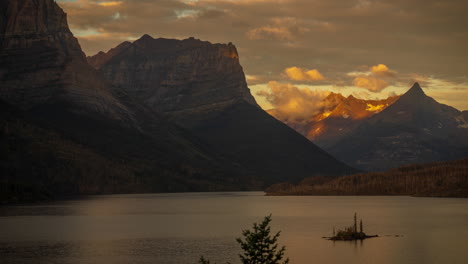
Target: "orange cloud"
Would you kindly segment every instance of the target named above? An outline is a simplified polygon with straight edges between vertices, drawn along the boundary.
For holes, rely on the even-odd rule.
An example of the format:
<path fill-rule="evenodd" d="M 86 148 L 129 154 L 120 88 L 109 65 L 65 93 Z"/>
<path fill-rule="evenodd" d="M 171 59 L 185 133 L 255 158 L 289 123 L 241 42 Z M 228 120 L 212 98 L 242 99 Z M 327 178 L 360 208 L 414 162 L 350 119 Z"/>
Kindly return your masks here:
<path fill-rule="evenodd" d="M 396 72 L 389 69 L 389 67 L 384 64 L 378 64 L 369 68 L 369 71 L 365 72 L 351 72 L 347 74 L 348 76 L 355 77 L 353 81 L 353 85 L 357 87 L 364 88 L 372 92 L 379 92 L 381 91 L 390 85 L 389 81 L 395 81 L 396 76 Z"/>
<path fill-rule="evenodd" d="M 382 64 L 377 64 L 379 65 L 372 66 L 370 69 L 371 73 L 377 76 L 390 77 L 395 77 L 396 75 L 396 73 L 395 72 L 390 70 L 386 65 Z"/>
<path fill-rule="evenodd" d="M 99 2 L 98 5 L 107 7 L 112 6 L 117 6 L 122 4 L 122 2 L 120 1 L 110 1 L 108 2 Z"/>
<path fill-rule="evenodd" d="M 285 72 L 288 77 L 292 80 L 299 81 L 316 81 L 323 80 L 325 79 L 323 75 L 317 70 L 316 69 L 308 70 L 296 67 L 290 67 L 285 69 Z"/>
<path fill-rule="evenodd" d="M 353 85 L 362 88 L 364 88 L 372 92 L 379 92 L 389 86 L 388 82 L 382 79 L 379 79 L 375 77 L 371 76 L 359 76 L 361 77 L 356 77 L 353 81 Z"/>
<path fill-rule="evenodd" d="M 256 95 L 265 97 L 268 102 L 275 108 L 275 115 L 278 119 L 288 121 L 299 122 L 306 121 L 312 118 L 321 110 L 325 107 L 323 100 L 330 92 L 312 90 L 305 88 L 299 88 L 290 84 L 284 84 L 273 81 L 270 81 L 267 85 L 268 91 L 258 91 Z"/>

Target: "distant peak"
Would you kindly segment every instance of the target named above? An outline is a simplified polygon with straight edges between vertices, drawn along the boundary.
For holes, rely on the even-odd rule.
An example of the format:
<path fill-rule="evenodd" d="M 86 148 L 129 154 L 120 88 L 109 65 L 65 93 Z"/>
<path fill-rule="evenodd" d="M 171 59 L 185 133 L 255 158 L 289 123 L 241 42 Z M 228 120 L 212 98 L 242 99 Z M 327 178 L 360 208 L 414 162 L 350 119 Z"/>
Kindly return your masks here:
<path fill-rule="evenodd" d="M 150 35 L 146 34 L 144 34 L 141 38 L 137 40 L 137 42 L 144 41 L 146 41 L 153 40 L 153 39 Z"/>
<path fill-rule="evenodd" d="M 418 82 L 415 82 L 411 88 L 405 93 L 405 95 L 412 96 L 425 96 L 425 94 L 423 90 L 420 86 Z"/>
<path fill-rule="evenodd" d="M 331 100 L 333 99 L 338 100 L 342 100 L 346 98 L 341 94 L 339 93 L 330 92 L 328 96 L 326 98 L 327 100 Z"/>

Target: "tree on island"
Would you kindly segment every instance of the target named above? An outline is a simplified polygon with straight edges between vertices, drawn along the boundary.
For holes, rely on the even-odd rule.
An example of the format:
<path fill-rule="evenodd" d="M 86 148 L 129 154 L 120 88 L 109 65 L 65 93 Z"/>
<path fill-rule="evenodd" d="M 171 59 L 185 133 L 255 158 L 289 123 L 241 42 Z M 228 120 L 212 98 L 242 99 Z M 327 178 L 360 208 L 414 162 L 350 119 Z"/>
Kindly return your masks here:
<path fill-rule="evenodd" d="M 346 241 L 353 240 L 361 240 L 374 237 L 376 237 L 379 235 L 366 235 L 363 230 L 363 222 L 361 218 L 359 226 L 359 231 L 358 233 L 357 226 L 357 215 L 355 212 L 354 217 L 354 224 L 351 226 L 346 227 L 343 229 L 338 229 L 335 233 L 335 227 L 333 227 L 333 236 L 331 237 L 324 237 L 330 240 L 342 240 Z"/>
<path fill-rule="evenodd" d="M 254 223 L 251 230 L 243 230 L 242 233 L 244 239 L 240 238 L 235 239 L 240 245 L 243 251 L 243 253 L 239 255 L 240 259 L 243 264 L 285 264 L 289 263 L 289 258 L 284 259 L 284 254 L 286 249 L 285 246 L 279 247 L 277 242 L 280 235 L 280 231 L 273 235 L 271 233 L 270 223 L 271 221 L 271 213 L 268 217 L 267 215 L 260 224 Z M 201 264 L 210 264 L 210 261 L 206 259 L 202 256 L 198 263 Z"/>

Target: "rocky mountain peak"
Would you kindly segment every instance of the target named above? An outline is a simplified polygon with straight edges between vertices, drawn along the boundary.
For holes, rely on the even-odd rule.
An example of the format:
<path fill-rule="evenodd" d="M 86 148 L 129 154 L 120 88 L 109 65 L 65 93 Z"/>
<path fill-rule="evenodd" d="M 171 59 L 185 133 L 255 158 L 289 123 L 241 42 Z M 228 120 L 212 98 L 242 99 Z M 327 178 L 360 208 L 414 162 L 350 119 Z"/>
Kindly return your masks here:
<path fill-rule="evenodd" d="M 34 1 L 22 0 L 1 0 L 0 7 L 3 13 L 0 22 L 0 46 L 2 50 L 25 48 L 31 48 L 41 42 L 40 46 L 45 43 L 50 47 L 54 48 L 68 56 L 73 56 L 84 60 L 85 56 L 80 47 L 77 40 L 73 36 L 68 26 L 66 13 L 52 0 L 38 0 Z"/>
<path fill-rule="evenodd" d="M 402 96 L 415 98 L 420 97 L 425 97 L 426 95 L 421 87 L 418 82 L 415 82 L 411 88 Z"/>
<path fill-rule="evenodd" d="M 96 55 L 87 57 L 88 63 L 96 69 L 98 69 L 109 60 L 113 57 L 132 45 L 132 43 L 128 41 L 126 41 L 113 48 L 111 48 L 107 53 L 102 51 L 98 52 Z"/>
<path fill-rule="evenodd" d="M 145 46 L 149 44 L 150 42 L 154 40 L 154 38 L 147 34 L 144 34 L 143 36 L 133 42 L 137 45 L 140 45 Z"/>
<path fill-rule="evenodd" d="M 112 54 L 108 51 L 105 63 L 98 65 L 91 63 L 103 55 L 99 54 L 88 58 L 91 64 L 100 70 L 113 85 L 113 87 L 123 89 L 149 107 L 157 111 L 180 117 L 186 117 L 208 112 L 235 104 L 243 101 L 258 107 L 247 85 L 236 47 L 232 43 L 226 44 L 215 44 L 193 38 L 181 40 L 159 38 L 155 39 L 148 35 L 144 35 L 124 49 Z"/>
<path fill-rule="evenodd" d="M 98 113 L 121 120 L 121 112 L 125 112 L 122 106 L 113 96 L 103 80 L 93 68 L 89 66 L 78 42 L 69 29 L 66 15 L 54 0 L 0 0 L 0 99 L 26 110 L 47 105 L 56 105 L 63 104 L 70 108 L 77 107 L 73 111 Z"/>

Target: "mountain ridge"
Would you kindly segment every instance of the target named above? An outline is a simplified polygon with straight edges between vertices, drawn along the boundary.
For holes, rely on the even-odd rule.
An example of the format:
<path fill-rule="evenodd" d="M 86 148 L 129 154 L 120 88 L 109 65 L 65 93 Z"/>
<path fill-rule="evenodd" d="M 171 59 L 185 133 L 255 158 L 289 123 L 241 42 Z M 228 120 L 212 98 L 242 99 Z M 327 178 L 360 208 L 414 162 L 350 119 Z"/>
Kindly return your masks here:
<path fill-rule="evenodd" d="M 349 163 L 362 169 L 373 170 L 383 170 L 411 163 L 415 163 L 462 158 L 468 155 L 468 140 L 466 129 L 461 126 L 463 119 L 463 113 L 452 107 L 440 103 L 425 94 L 420 85 L 416 83 L 394 103 L 378 114 L 365 121 L 352 133 L 328 149 L 333 154 Z"/>
<path fill-rule="evenodd" d="M 250 94 L 235 46 L 231 44 L 212 44 L 191 38 L 183 41 L 173 40 L 156 40 L 148 35 L 130 45 L 124 43 L 109 59 L 101 55 L 103 66 L 98 71 L 89 65 L 77 40 L 69 30 L 65 12 L 52 0 L 25 1 L 21 0 L 0 0 L 0 30 L 0 107 L 5 110 L 0 117 L 0 170 L 3 176 L 0 180 L 0 188 L 20 200 L 34 185 L 40 193 L 72 195 L 124 192 L 161 192 L 243 190 L 258 190 L 266 185 L 285 178 L 295 180 L 318 173 L 333 176 L 355 170 L 341 163 L 274 119 L 268 119 Z M 281 147 L 270 147 L 270 141 L 261 138 L 268 133 L 268 129 L 256 128 L 257 120 L 271 125 L 278 142 L 283 134 L 298 142 L 283 155 Z M 141 75 L 132 80 L 104 78 L 108 74 L 134 76 L 129 70 L 138 69 Z M 291 157 L 297 149 L 299 153 L 314 154 L 309 159 L 306 155 L 296 162 Z M 231 144 L 225 149 L 215 145 L 218 138 Z M 291 162 L 290 167 L 276 171 L 282 162 Z M 240 114 L 255 119 L 239 123 Z M 237 139 L 247 138 L 246 142 L 231 140 L 229 135 Z M 323 161 L 331 168 L 316 166 Z M 154 72 L 152 67 L 144 68 L 151 63 L 159 70 Z M 213 135 L 213 129 L 204 129 L 213 125 L 218 131 Z M 154 91 L 154 83 L 163 90 Z M 256 132 L 254 136 L 248 132 L 253 128 Z M 112 68 L 117 65 L 133 66 Z M 248 153 L 239 156 L 234 153 Z"/>
<path fill-rule="evenodd" d="M 295 181 L 307 175 L 337 175 L 354 170 L 341 163 L 288 127 L 266 114 L 256 103 L 248 88 L 236 48 L 231 44 L 213 44 L 192 38 L 183 40 L 155 39 L 147 35 L 137 40 L 98 68 L 112 85 L 113 89 L 122 89 L 142 104 L 166 116 L 198 137 L 225 156 L 246 167 L 266 181 L 281 180 L 290 177 Z M 150 75 L 150 79 L 142 78 Z M 288 146 L 285 142 L 291 142 Z"/>
<path fill-rule="evenodd" d="M 310 140 L 319 146 L 325 149 L 334 144 L 358 127 L 363 121 L 380 112 L 393 103 L 400 97 L 394 96 L 380 100 L 370 100 L 358 99 L 351 95 L 346 97 L 338 93 L 332 92 L 319 103 L 323 105 L 310 119 L 297 121 L 292 118 L 288 118 L 288 113 L 284 114 L 274 109 L 266 111 L 271 115 L 277 119 L 285 123 Z"/>

